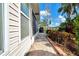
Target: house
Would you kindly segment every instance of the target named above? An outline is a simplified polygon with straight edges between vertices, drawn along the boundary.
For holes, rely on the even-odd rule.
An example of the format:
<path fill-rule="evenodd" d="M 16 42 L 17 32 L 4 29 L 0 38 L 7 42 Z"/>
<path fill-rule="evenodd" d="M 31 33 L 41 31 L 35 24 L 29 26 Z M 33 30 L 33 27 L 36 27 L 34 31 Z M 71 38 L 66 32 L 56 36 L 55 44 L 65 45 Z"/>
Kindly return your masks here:
<path fill-rule="evenodd" d="M 34 39 L 34 38 L 37 32 L 38 32 L 38 28 L 37 24 L 38 26 L 39 14 L 39 5 L 35 3 L 36 4 L 31 3 L 33 4 L 23 3 L 0 3 L 0 55 L 3 56 L 24 56 L 24 54 L 28 52 L 31 47 L 32 43 L 33 45 Z"/>

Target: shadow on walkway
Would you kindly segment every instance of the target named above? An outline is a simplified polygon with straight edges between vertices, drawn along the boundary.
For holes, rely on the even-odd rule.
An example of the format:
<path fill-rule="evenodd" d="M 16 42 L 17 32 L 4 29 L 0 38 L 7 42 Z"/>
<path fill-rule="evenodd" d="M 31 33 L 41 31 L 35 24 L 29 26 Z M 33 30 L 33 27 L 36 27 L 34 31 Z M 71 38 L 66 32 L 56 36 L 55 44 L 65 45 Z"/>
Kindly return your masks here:
<path fill-rule="evenodd" d="M 35 40 L 32 46 L 27 54 L 24 55 L 26 56 L 58 56 L 58 55 L 52 46 L 49 42 L 47 38 L 45 33 L 38 33 L 35 38 Z"/>
<path fill-rule="evenodd" d="M 47 43 L 45 44 L 43 44 L 49 47 L 51 47 L 51 44 Z"/>
<path fill-rule="evenodd" d="M 31 51 L 24 55 L 27 56 L 58 56 L 55 54 L 47 51 L 39 50 L 34 50 L 36 51 Z"/>

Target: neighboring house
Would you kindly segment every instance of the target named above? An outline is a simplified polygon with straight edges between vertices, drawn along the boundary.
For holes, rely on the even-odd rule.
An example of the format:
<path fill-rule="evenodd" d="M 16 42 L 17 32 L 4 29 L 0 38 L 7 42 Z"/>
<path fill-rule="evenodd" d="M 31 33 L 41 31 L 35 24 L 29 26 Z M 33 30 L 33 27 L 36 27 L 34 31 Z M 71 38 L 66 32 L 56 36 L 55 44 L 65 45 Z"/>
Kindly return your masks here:
<path fill-rule="evenodd" d="M 34 39 L 34 38 L 37 32 L 38 32 L 38 28 L 37 24 L 38 26 L 39 14 L 39 5 L 37 4 L 20 3 L 0 3 L 0 55 L 5 56 L 22 56 L 26 53 L 28 52 L 31 47 L 32 43 L 33 45 Z"/>

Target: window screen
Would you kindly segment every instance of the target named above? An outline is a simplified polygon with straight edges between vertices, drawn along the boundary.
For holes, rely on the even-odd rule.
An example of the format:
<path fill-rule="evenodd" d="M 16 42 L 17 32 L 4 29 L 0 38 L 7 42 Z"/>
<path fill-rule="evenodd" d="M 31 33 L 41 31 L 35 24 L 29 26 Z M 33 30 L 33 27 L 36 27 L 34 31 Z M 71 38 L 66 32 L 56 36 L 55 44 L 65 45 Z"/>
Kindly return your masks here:
<path fill-rule="evenodd" d="M 22 14 L 21 15 L 21 39 L 22 39 L 29 35 L 29 19 L 27 18 Z"/>

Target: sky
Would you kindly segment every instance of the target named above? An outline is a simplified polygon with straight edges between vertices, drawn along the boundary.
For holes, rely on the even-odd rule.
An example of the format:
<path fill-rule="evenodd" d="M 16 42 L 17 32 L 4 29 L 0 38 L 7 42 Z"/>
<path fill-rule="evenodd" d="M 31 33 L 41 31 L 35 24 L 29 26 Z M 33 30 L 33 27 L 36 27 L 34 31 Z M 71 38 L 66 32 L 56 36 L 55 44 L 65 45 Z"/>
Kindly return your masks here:
<path fill-rule="evenodd" d="M 43 21 L 44 20 L 46 15 L 49 15 L 49 20 L 51 20 L 51 24 L 48 26 L 53 27 L 59 26 L 61 22 L 65 22 L 65 18 L 63 16 L 62 17 L 60 13 L 58 13 L 58 9 L 62 6 L 61 5 L 60 3 L 41 3 L 39 4 L 40 10 L 40 21 Z M 51 12 L 46 13 L 46 5 L 50 11 Z"/>

